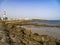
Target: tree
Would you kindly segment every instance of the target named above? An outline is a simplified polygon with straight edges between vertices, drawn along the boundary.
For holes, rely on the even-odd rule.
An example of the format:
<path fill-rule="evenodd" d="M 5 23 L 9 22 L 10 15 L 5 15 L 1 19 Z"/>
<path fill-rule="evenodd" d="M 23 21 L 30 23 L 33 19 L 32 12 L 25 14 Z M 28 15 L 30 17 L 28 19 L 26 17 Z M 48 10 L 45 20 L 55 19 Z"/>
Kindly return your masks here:
<path fill-rule="evenodd" d="M 9 18 L 6 17 L 4 18 L 3 19 L 3 20 L 7 20 Z"/>
<path fill-rule="evenodd" d="M 1 21 L 1 16 L 0 19 Z"/>

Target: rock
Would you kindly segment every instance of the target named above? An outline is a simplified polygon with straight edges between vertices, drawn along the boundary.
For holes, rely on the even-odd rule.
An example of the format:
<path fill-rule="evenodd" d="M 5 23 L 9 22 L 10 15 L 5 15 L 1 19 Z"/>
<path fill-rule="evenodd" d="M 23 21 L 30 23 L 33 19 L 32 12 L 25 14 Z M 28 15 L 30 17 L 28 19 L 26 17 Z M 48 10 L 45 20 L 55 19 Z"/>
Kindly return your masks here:
<path fill-rule="evenodd" d="M 56 45 L 55 40 L 54 40 L 47 35 L 40 35 L 36 33 L 33 34 L 30 30 L 26 30 L 26 29 L 21 27 L 20 25 L 10 24 L 7 25 L 2 23 L 0 26 L 1 27 L 3 27 L 1 28 L 0 29 L 0 45 Z M 3 28 L 4 27 L 4 30 Z"/>

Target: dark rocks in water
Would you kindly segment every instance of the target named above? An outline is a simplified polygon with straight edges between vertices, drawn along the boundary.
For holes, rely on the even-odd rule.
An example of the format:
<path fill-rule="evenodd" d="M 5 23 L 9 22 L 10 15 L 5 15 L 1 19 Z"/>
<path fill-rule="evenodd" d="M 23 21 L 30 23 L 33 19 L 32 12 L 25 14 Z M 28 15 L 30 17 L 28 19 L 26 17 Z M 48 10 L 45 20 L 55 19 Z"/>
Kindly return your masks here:
<path fill-rule="evenodd" d="M 37 33 L 32 34 L 38 36 L 40 34 Z"/>
<path fill-rule="evenodd" d="M 2 26 L 1 30 L 0 31 L 0 45 L 56 45 L 56 44 L 55 40 L 46 35 L 40 35 L 36 33 L 33 34 L 30 30 L 27 30 L 23 28 L 19 25 L 10 24 L 6 25 L 7 24 L 3 25 L 3 22 L 0 26 L 1 27 Z M 4 26 L 4 30 L 3 28 Z"/>

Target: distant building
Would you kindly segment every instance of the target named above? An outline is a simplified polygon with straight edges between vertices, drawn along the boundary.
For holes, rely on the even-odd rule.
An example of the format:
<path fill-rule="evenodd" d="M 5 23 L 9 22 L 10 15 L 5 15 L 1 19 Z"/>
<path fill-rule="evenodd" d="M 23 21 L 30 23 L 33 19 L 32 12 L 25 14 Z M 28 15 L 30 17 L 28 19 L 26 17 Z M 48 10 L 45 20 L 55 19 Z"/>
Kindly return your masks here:
<path fill-rule="evenodd" d="M 31 20 L 29 18 L 25 18 L 25 20 Z"/>

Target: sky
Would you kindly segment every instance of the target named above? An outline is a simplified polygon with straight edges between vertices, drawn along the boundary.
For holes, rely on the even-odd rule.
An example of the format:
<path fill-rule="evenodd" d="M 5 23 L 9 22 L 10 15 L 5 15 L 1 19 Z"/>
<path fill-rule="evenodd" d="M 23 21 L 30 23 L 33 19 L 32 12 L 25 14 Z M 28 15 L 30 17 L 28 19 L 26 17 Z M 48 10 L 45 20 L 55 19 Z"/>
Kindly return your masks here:
<path fill-rule="evenodd" d="M 0 0 L 0 16 L 3 17 L 3 14 L 5 10 L 6 12 L 6 16 L 9 18 L 26 18 L 37 19 L 41 19 L 54 20 L 60 20 L 60 0 Z"/>

